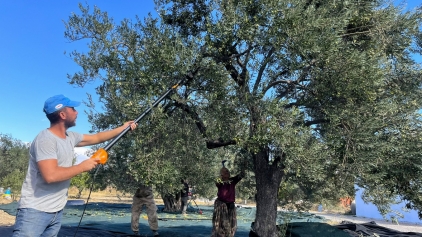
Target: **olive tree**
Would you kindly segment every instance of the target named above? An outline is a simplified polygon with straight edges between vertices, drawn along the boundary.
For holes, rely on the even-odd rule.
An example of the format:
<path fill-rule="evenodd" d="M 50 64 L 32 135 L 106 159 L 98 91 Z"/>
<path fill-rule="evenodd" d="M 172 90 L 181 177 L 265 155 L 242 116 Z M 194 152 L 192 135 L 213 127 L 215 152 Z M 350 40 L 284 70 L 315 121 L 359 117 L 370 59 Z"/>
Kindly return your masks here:
<path fill-rule="evenodd" d="M 222 159 L 221 153 L 250 169 L 255 179 L 257 209 L 254 230 L 260 236 L 277 236 L 276 223 L 278 192 L 284 198 L 292 189 L 306 203 L 327 199 L 336 199 L 345 194 L 353 195 L 355 182 L 366 188 L 376 204 L 382 209 L 387 199 L 379 193 L 387 192 L 388 198 L 399 194 L 409 202 L 409 207 L 421 210 L 422 204 L 417 193 L 420 189 L 421 161 L 417 148 L 421 131 L 418 111 L 420 102 L 421 68 L 411 57 L 411 53 L 420 53 L 421 10 L 406 12 L 388 2 L 371 0 L 358 1 L 270 0 L 155 0 L 160 18 L 151 17 L 126 19 L 116 25 L 107 13 L 95 7 L 91 13 L 89 7 L 80 6 L 81 15 L 72 14 L 66 24 L 66 38 L 71 41 L 87 40 L 89 48 L 87 53 L 75 51 L 69 55 L 81 66 L 81 71 L 69 76 L 70 83 L 82 86 L 94 80 L 101 82 L 96 91 L 105 110 L 98 113 L 92 110 L 89 118 L 95 129 L 102 130 L 134 117 L 176 81 L 183 80 L 183 84 L 142 122 L 139 129 L 124 140 L 111 152 L 114 158 L 108 163 L 109 172 L 103 172 L 123 187 L 131 180 L 137 182 L 144 180 L 158 185 L 169 184 L 176 185 L 182 162 L 211 164 L 213 159 L 216 165 L 207 167 L 202 174 L 212 174 Z M 190 140 L 189 146 L 178 142 L 178 138 Z"/>

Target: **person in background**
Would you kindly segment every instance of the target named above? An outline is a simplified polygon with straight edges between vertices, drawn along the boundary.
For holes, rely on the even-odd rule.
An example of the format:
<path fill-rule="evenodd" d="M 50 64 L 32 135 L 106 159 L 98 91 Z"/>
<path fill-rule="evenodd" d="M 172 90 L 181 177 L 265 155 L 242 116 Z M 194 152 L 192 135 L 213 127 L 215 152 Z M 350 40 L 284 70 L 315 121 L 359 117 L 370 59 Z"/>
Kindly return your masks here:
<path fill-rule="evenodd" d="M 181 210 L 182 214 L 186 214 L 187 207 L 188 203 L 189 191 L 189 186 L 186 180 L 187 179 L 181 179 L 181 183 L 182 183 L 184 187 L 183 188 L 181 191 Z"/>
<path fill-rule="evenodd" d="M 142 209 L 145 204 L 146 209 L 148 220 L 149 226 L 155 236 L 159 236 L 158 229 L 158 222 L 157 209 L 154 198 L 151 186 L 146 186 L 141 184 L 139 188 L 137 189 L 135 194 L 133 197 L 133 202 L 131 210 L 131 229 L 137 236 L 139 232 L 139 220 Z"/>
<path fill-rule="evenodd" d="M 123 125 L 115 129 L 94 134 L 82 134 L 66 130 L 69 128 L 75 126 L 78 113 L 75 107 L 79 106 L 80 102 L 73 101 L 62 95 L 57 95 L 46 99 L 43 110 L 50 122 L 50 127 L 43 130 L 39 133 L 30 145 L 28 170 L 21 191 L 21 196 L 19 201 L 13 233 L 14 237 L 22 237 L 57 236 L 61 227 L 61 220 L 64 206 L 66 205 L 68 189 L 70 184 L 70 179 L 78 174 L 92 170 L 98 165 L 98 159 L 88 159 L 83 161 L 77 165 L 72 164 L 74 156 L 74 147 L 79 147 L 97 144 L 104 142 L 115 137 L 129 126 L 134 130 L 137 125 L 132 121 L 127 122 Z"/>
<path fill-rule="evenodd" d="M 9 186 L 4 193 L 4 195 L 5 199 L 10 200 L 12 198 L 11 195 L 11 189 Z"/>
<path fill-rule="evenodd" d="M 220 177 L 215 184 L 218 189 L 217 198 L 214 203 L 214 208 L 213 212 L 212 225 L 213 225 L 211 237 L 233 237 L 237 229 L 237 217 L 235 203 L 235 187 L 238 182 L 244 177 L 244 171 L 237 175 L 233 177 L 230 177 L 230 171 L 226 167 L 222 167 L 220 171 Z"/>

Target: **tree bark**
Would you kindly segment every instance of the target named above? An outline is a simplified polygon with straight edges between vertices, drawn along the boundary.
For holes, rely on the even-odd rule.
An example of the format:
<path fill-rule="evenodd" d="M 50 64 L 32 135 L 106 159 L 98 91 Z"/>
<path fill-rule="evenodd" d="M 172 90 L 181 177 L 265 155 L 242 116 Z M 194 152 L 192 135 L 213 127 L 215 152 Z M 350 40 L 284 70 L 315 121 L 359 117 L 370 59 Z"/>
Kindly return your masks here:
<path fill-rule="evenodd" d="M 180 210 L 180 195 L 178 194 L 175 195 L 171 194 L 167 194 L 165 195 L 164 195 L 162 199 L 163 199 L 164 207 L 163 211 L 168 212 L 176 212 Z"/>
<path fill-rule="evenodd" d="M 256 198 L 256 219 L 254 225 L 255 232 L 261 237 L 278 237 L 276 225 L 277 215 L 277 208 L 278 198 L 277 196 L 283 173 L 282 169 L 278 166 L 279 160 L 277 159 L 271 164 L 269 160 L 269 155 L 265 148 L 261 150 L 261 151 L 253 155 L 253 158 L 255 167 L 256 187 L 257 191 Z"/>
<path fill-rule="evenodd" d="M 84 188 L 78 188 L 78 192 L 76 196 L 77 200 L 78 199 L 81 197 L 82 193 L 82 190 L 83 192 Z"/>

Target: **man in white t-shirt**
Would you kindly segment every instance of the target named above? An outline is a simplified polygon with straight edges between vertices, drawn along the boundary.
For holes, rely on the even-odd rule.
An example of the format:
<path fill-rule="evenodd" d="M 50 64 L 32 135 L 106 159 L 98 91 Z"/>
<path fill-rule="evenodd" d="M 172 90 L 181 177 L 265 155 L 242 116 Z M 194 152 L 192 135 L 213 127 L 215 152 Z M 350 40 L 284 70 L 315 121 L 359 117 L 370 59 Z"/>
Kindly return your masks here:
<path fill-rule="evenodd" d="M 69 128 L 76 125 L 76 120 L 78 113 L 75 108 L 80 105 L 80 102 L 72 101 L 68 98 L 62 95 L 56 95 L 46 100 L 44 106 L 44 111 L 50 122 L 50 127 L 40 132 L 31 144 L 29 155 L 29 164 L 26 176 L 22 186 L 21 194 L 15 223 L 13 236 L 25 237 L 52 236 L 57 236 L 61 226 L 62 211 L 67 201 L 67 193 L 70 183 L 71 178 L 83 172 L 90 171 L 98 165 L 99 159 L 87 159 L 77 165 L 72 165 L 74 154 L 74 147 L 79 147 L 92 145 L 101 143 L 113 138 L 120 134 L 124 129 L 130 126 L 132 130 L 136 128 L 136 123 L 130 121 L 115 129 L 94 134 L 82 134 L 66 130 Z"/>

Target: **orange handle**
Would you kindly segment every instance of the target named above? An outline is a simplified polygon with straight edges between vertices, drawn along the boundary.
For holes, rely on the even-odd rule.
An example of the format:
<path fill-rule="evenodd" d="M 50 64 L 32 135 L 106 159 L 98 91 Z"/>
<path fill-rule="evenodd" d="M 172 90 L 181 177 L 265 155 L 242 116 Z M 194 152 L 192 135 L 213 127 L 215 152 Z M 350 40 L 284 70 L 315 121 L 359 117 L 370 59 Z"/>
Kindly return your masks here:
<path fill-rule="evenodd" d="M 108 159 L 108 155 L 107 151 L 102 148 L 98 149 L 90 158 L 91 159 L 99 159 L 99 163 L 101 164 L 105 164 L 106 163 Z"/>

